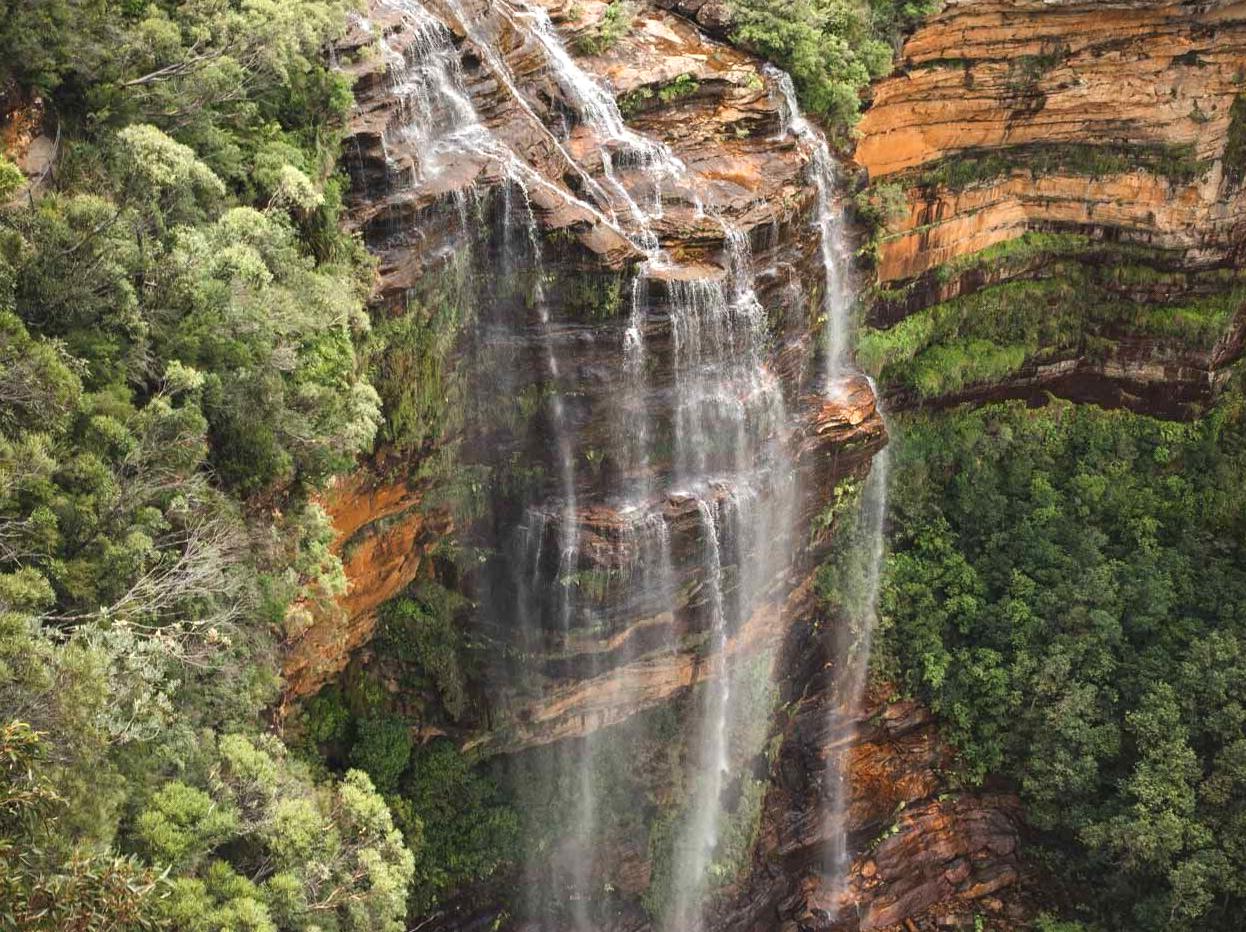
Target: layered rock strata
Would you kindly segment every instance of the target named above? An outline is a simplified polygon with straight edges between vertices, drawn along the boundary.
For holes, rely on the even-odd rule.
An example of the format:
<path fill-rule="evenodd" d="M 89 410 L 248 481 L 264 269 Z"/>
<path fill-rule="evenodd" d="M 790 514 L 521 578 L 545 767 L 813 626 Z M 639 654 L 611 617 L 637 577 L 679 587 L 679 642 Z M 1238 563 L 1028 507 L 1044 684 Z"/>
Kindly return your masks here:
<path fill-rule="evenodd" d="M 884 438 L 871 387 L 862 378 L 834 402 L 817 391 L 820 269 L 805 151 L 780 125 L 780 111 L 759 62 L 709 40 L 681 17 L 646 7 L 616 45 L 579 63 L 611 88 L 632 130 L 663 143 L 687 170 L 640 232 L 628 210 L 606 210 L 600 193 L 618 182 L 648 211 L 653 183 L 642 165 L 602 166 L 600 128 L 576 117 L 577 104 L 515 7 L 475 2 L 421 5 L 377 0 L 339 51 L 343 68 L 355 74 L 359 104 L 347 143 L 351 221 L 378 259 L 377 320 L 421 313 L 451 291 L 485 312 L 459 320 L 460 338 L 445 361 L 448 399 L 464 400 L 464 417 L 416 447 L 397 445 L 327 501 L 350 582 L 341 617 L 315 623 L 288 654 L 290 691 L 308 696 L 335 675 L 370 640 L 381 605 L 431 569 L 448 528 L 483 555 L 479 566 L 446 578 L 483 608 L 463 621 L 478 644 L 521 644 L 525 677 L 514 675 L 514 646 L 491 660 L 488 712 L 444 727 L 467 749 L 504 758 L 553 753 L 709 689 L 714 680 L 761 659 L 794 711 L 780 721 L 773 756 L 743 761 L 726 795 L 741 793 L 744 779 L 765 779 L 759 841 L 736 880 L 716 892 L 712 929 L 820 929 L 833 924 L 815 877 L 827 841 L 819 783 L 828 755 L 842 742 L 853 740 L 850 821 L 854 849 L 897 826 L 852 872 L 854 917 L 837 916 L 840 927 L 881 928 L 953 914 L 964 902 L 995 897 L 1019 878 L 1016 801 L 1003 795 L 944 799 L 936 771 L 947 759 L 930 723 L 907 706 L 879 720 L 842 714 L 832 735 L 812 571 L 831 546 L 836 525 L 825 510 L 838 483 L 862 476 Z M 776 381 L 788 418 L 774 431 L 799 492 L 789 521 L 800 545 L 778 574 L 757 583 L 763 597 L 730 626 L 719 664 L 707 650 L 716 582 L 708 578 L 706 513 L 728 514 L 739 494 L 724 483 L 693 494 L 657 481 L 680 470 L 677 427 L 663 411 L 678 385 L 680 303 L 705 282 L 734 286 L 742 253 L 751 259 L 753 288 L 771 337 L 763 364 Z M 427 66 L 430 43 L 447 39 L 479 144 L 439 163 L 435 141 L 410 129 L 409 68 Z M 591 880 L 620 897 L 608 930 L 652 928 L 638 901 L 659 871 L 642 837 L 604 838 Z M 639 460 L 620 448 L 620 398 L 630 398 L 623 352 L 633 325 L 644 340 L 646 381 L 640 409 L 659 438 Z M 502 570 L 519 565 L 548 582 L 530 614 L 557 618 L 561 597 L 594 624 L 541 631 L 518 643 L 497 604 L 528 611 Z M 565 43 L 587 50 L 607 11 L 603 2 L 550 8 Z M 475 895 L 431 921 L 427 928 L 466 929 L 494 924 L 507 908 Z M 724 547 L 716 564 L 730 598 L 755 554 Z M 454 508 L 444 503 L 446 486 L 479 474 L 484 509 Z M 666 548 L 661 600 L 646 581 L 655 538 Z M 668 262 L 657 263 L 640 233 L 650 233 Z M 647 311 L 637 320 L 633 287 L 639 281 Z M 521 243 L 527 217 L 542 244 Z M 464 275 L 455 258 L 471 254 L 475 271 Z M 447 120 L 444 101 L 423 116 Z"/>
<path fill-rule="evenodd" d="M 807 233 L 813 189 L 805 176 L 805 154 L 780 129 L 778 108 L 758 61 L 710 41 L 681 18 L 644 8 L 630 31 L 609 52 L 582 61 L 613 89 L 635 131 L 662 142 L 683 162 L 697 189 L 695 197 L 670 197 L 653 229 L 663 249 L 680 263 L 649 275 L 645 284 L 656 311 L 641 324 L 657 399 L 674 350 L 670 315 L 662 310 L 689 268 L 720 276 L 730 273 L 725 238 L 728 229 L 749 241 L 758 296 L 776 338 L 770 363 L 800 427 L 786 437 L 803 491 L 797 523 L 804 526 L 836 479 L 865 466 L 882 433 L 864 382 L 837 407 L 807 393 L 816 365 L 817 245 Z M 606 580 L 627 578 L 637 545 L 609 493 L 622 474 L 660 474 L 674 467 L 660 452 L 638 467 L 609 456 L 619 423 L 607 415 L 619 391 L 629 296 L 618 291 L 644 257 L 628 235 L 628 216 L 607 217 L 589 203 L 592 185 L 603 184 L 592 126 L 574 124 L 564 144 L 558 138 L 573 104 L 535 45 L 503 11 L 468 4 L 464 10 L 430 8 L 451 31 L 461 59 L 462 80 L 481 123 L 498 143 L 522 158 L 535 179 L 525 187 L 544 236 L 547 302 L 555 309 L 564 394 L 575 399 L 568 413 L 581 452 L 607 451 L 605 461 L 576 473 L 576 520 L 581 575 Z M 354 182 L 350 217 L 380 261 L 377 303 L 397 314 L 465 241 L 458 212 L 465 197 L 480 205 L 507 182 L 494 158 L 460 159 L 430 182 L 407 183 L 419 170 L 421 140 L 396 130 L 406 117 L 394 88 L 393 57 L 424 38 L 401 4 L 377 3 L 338 54 L 355 79 L 359 103 L 345 151 Z M 550 659 L 548 694 L 518 714 L 526 740 L 543 741 L 591 728 L 594 681 L 652 641 L 683 637 L 698 626 L 700 525 L 692 500 L 677 496 L 650 504 L 665 515 L 675 570 L 675 609 L 655 614 L 608 587 L 585 596 L 609 622 L 610 633 L 597 640 L 578 640 L 571 655 Z M 386 480 L 370 478 L 331 497 L 328 506 L 340 535 L 351 588 L 343 604 L 350 618 L 346 642 L 310 630 L 288 669 L 295 692 L 307 695 L 342 667 L 342 660 L 325 657 L 318 677 L 303 657 L 325 644 L 365 642 L 380 604 L 415 578 L 424 562 L 412 555 L 427 527 L 445 527 L 418 506 L 427 483 L 389 456 Z M 686 653 L 669 669 L 630 669 L 639 709 L 696 680 L 697 662 Z M 576 4 L 576 21 L 557 8 L 568 43 L 595 30 L 606 4 Z M 774 625 L 751 618 L 741 636 L 776 638 Z M 508 450 L 534 459 L 548 475 L 556 471 L 548 450 Z M 541 373 L 532 370 L 506 389 L 517 396 L 534 389 Z M 624 165 L 621 179 L 642 190 L 644 175 Z M 548 549 L 559 551 L 557 522 L 550 522 Z M 536 344 L 541 334 L 531 326 L 518 337 Z M 479 215 L 492 224 L 498 207 L 485 205 Z M 585 282 L 592 284 L 593 300 L 584 299 Z M 386 54 L 369 51 L 381 40 Z"/>
<path fill-rule="evenodd" d="M 988 918 L 991 929 L 1024 928 L 1033 916 L 1038 893 L 1035 875 L 1019 853 L 1024 820 L 1018 798 L 1009 792 L 952 792 L 943 776 L 953 761 L 929 713 L 910 700 L 898 700 L 883 689 L 871 697 L 864 708 L 845 716 L 829 715 L 824 703 L 829 692 L 815 687 L 820 677 L 814 676 L 815 689 L 794 705 L 784 724 L 783 750 L 773 766 L 755 868 L 716 915 L 713 927 L 731 930 L 801 932 L 974 928 L 974 915 Z M 846 743 L 848 747 L 849 769 L 848 828 L 856 856 L 843 890 L 832 890 L 836 878 L 827 878 L 820 868 L 829 839 L 820 792 L 827 758 Z"/>
<path fill-rule="evenodd" d="M 1030 231 L 1084 236 L 1087 265 L 1153 270 L 1167 276 L 1166 287 L 1152 294 L 1088 293 L 1086 305 L 1124 297 L 1145 317 L 1205 302 L 1208 273 L 1223 270 L 1220 295 L 1240 286 L 1228 273 L 1239 265 L 1246 236 L 1246 189 L 1242 185 L 1246 111 L 1241 78 L 1246 62 L 1246 4 L 1233 0 L 1191 3 L 1162 0 L 1045 3 L 1038 0 L 952 0 L 905 42 L 896 74 L 874 86 L 855 155 L 874 182 L 900 186 L 904 207 L 890 221 L 880 247 L 878 277 L 889 299 L 875 303 L 874 322 L 881 327 L 895 323 L 897 290 L 907 314 L 1008 280 L 1044 278 L 1059 255 L 1032 255 L 1023 264 L 1001 261 L 1006 245 Z M 1141 333 L 1126 320 L 1042 353 L 1029 352 L 1024 366 L 958 396 L 977 397 L 1047 389 L 1146 409 L 1211 398 L 1223 380 L 1223 368 L 1241 353 L 1241 297 L 1231 296 L 1232 312 L 1216 311 L 1217 337 L 1192 346 L 1179 332 Z"/>

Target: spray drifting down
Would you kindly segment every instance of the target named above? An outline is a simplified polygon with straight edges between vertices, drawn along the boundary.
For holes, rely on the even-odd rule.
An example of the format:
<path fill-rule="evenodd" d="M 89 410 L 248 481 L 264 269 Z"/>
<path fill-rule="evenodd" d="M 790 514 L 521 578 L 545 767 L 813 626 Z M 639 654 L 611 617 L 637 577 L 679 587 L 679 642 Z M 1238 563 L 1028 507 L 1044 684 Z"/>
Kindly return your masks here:
<path fill-rule="evenodd" d="M 722 219 L 724 275 L 677 267 L 663 251 L 654 227 L 663 216 L 666 195 L 685 201 L 699 218 L 706 216 L 699 180 L 665 144 L 643 137 L 626 126 L 613 94 L 570 56 L 546 12 L 535 5 L 499 5 L 508 21 L 543 51 L 546 64 L 582 127 L 594 141 L 603 184 L 646 259 L 635 282 L 623 350 L 629 397 L 638 416 L 624 433 L 622 462 L 648 464 L 670 456 L 670 474 L 632 489 L 623 511 L 651 515 L 644 502 L 684 501 L 695 505 L 701 531 L 700 606 L 707 629 L 707 676 L 698 701 L 692 759 L 697 771 L 675 846 L 675 866 L 665 928 L 687 932 L 700 928 L 710 869 L 721 831 L 722 797 L 733 761 L 728 737 L 739 715 L 727 647 L 731 633 L 765 599 L 764 584 L 790 560 L 795 491 L 787 439 L 791 430 L 779 381 L 766 363 L 768 332 L 765 312 L 757 298 L 748 238 Z M 644 324 L 651 282 L 660 277 L 672 342 L 672 387 L 661 404 L 669 407 L 670 451 L 663 453 L 646 411 Z M 723 568 L 729 552 L 738 570 L 731 581 Z M 595 801 L 588 799 L 578 820 L 591 821 Z M 591 768 L 591 752 L 578 765 Z"/>
<path fill-rule="evenodd" d="M 544 10 L 515 0 L 486 5 L 441 0 L 478 60 L 566 164 L 596 216 L 627 236 L 644 255 L 620 352 L 634 425 L 613 439 L 612 463 L 636 464 L 598 490 L 591 474 L 576 475 L 593 400 L 560 352 L 569 344 L 551 318 L 558 313 L 556 286 L 534 296 L 536 365 L 545 376 L 550 480 L 518 505 L 498 533 L 515 531 L 529 552 L 513 566 L 527 587 L 537 639 L 553 631 L 585 643 L 593 638 L 588 598 L 565 582 L 593 563 L 590 537 L 579 547 L 580 525 L 602 494 L 624 520 L 619 531 L 647 565 L 631 577 L 648 590 L 643 602 L 684 612 L 706 641 L 688 761 L 693 769 L 674 847 L 677 859 L 665 927 L 685 932 L 698 928 L 722 831 L 724 797 L 745 750 L 736 737 L 745 691 L 734 667 L 752 658 L 727 652 L 736 631 L 776 594 L 769 588 L 788 568 L 794 541 L 794 476 L 790 441 L 793 429 L 778 376 L 771 369 L 768 318 L 756 295 L 748 237 L 716 215 L 724 236 L 721 273 L 698 266 L 681 267 L 663 252 L 657 232 L 667 206 L 681 201 L 704 219 L 701 182 L 668 147 L 628 129 L 608 88 L 571 58 Z M 507 183 L 505 231 L 523 229 L 504 253 L 539 266 L 537 222 L 527 194 L 544 195 L 553 185 L 477 119 L 463 86 L 451 31 L 432 25 L 418 0 L 381 0 L 420 20 L 425 34 L 394 74 L 428 97 L 411 101 L 419 138 L 420 172 L 412 172 L 412 187 L 443 171 L 451 184 L 471 166 L 494 161 L 490 175 Z M 574 928 L 594 927 L 588 903 L 603 880 L 594 865 L 604 814 L 591 779 L 595 743 L 568 747 L 556 760 L 558 775 L 579 786 L 579 802 L 566 810 L 571 840 L 561 866 L 538 844 L 529 849 L 532 887 L 545 886 L 562 905 L 530 904 L 541 928 L 560 927 L 568 911 Z M 846 356 L 846 310 L 833 200 L 834 168 L 824 144 L 791 103 L 787 123 L 815 162 L 827 284 L 826 372 L 838 379 Z M 493 27 L 499 23 L 541 54 L 574 125 L 545 124 L 548 104 L 512 73 Z M 673 562 L 669 519 L 693 510 L 697 542 Z M 647 352 L 648 332 L 669 333 L 670 351 Z M 698 580 L 677 605 L 672 583 L 680 573 Z"/>
<path fill-rule="evenodd" d="M 875 455 L 848 539 L 841 542 L 837 571 L 842 615 L 833 646 L 833 682 L 829 711 L 832 748 L 827 759 L 823 787 L 823 835 L 829 845 L 823 867 L 823 897 L 832 914 L 838 913 L 845 898 L 851 855 L 848 847 L 847 812 L 850 799 L 849 755 L 852 743 L 851 725 L 864 696 L 872 639 L 876 625 L 885 546 L 889 461 L 886 447 Z M 824 136 L 801 113 L 790 76 L 772 67 L 767 71 L 781 92 L 783 132 L 795 134 L 810 156 L 810 169 L 817 192 L 817 221 L 824 274 L 826 393 L 833 398 L 843 393 L 850 365 L 850 293 L 847 274 L 850 262 L 845 242 L 842 210 L 835 206 L 832 195 L 836 185 L 835 164 Z M 876 385 L 870 385 L 877 399 Z"/>
<path fill-rule="evenodd" d="M 837 565 L 842 617 L 836 632 L 834 648 L 834 679 L 828 716 L 831 747 L 827 759 L 823 787 L 823 836 L 827 841 L 827 851 L 823 866 L 823 904 L 833 916 L 843 908 L 853 854 L 848 847 L 847 814 L 851 799 L 850 760 L 856 717 L 865 691 L 872 640 L 877 621 L 885 546 L 889 461 L 886 447 L 874 456 L 870 473 L 860 495 L 854 526 L 847 538 L 838 545 L 842 554 Z"/>

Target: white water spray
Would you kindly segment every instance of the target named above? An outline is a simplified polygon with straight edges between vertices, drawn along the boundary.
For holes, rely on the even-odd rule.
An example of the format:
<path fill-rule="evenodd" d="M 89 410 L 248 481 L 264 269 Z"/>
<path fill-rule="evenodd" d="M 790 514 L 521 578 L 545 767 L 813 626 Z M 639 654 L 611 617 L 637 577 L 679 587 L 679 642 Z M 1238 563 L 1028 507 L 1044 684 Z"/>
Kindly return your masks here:
<path fill-rule="evenodd" d="M 723 221 L 722 272 L 678 267 L 662 250 L 658 233 L 669 205 L 681 200 L 705 217 L 700 181 L 669 148 L 626 127 L 610 89 L 583 70 L 568 53 L 545 10 L 504 0 L 490 8 L 540 50 L 580 125 L 595 143 L 592 175 L 572 158 L 565 128 L 555 132 L 544 125 L 537 98 L 529 100 L 483 25 L 469 21 L 460 0 L 443 0 L 484 65 L 583 184 L 578 186 L 591 205 L 545 179 L 481 123 L 463 86 L 462 67 L 450 33 L 415 0 L 383 0 L 409 15 L 418 40 L 392 62 L 392 75 L 407 114 L 399 141 L 419 153 L 410 184 L 425 184 L 466 160 L 490 159 L 507 185 L 506 235 L 513 223 L 528 234 L 524 250 L 540 260 L 538 220 L 528 192 L 555 191 L 628 237 L 647 256 L 636 278 L 622 348 L 628 429 L 619 431 L 617 459 L 647 478 L 630 488 L 617 512 L 626 521 L 619 534 L 637 562 L 628 581 L 673 610 L 677 575 L 666 513 L 678 501 L 695 507 L 702 538 L 697 571 L 707 639 L 694 750 L 697 771 L 690 777 L 667 929 L 689 932 L 699 928 L 723 816 L 722 796 L 734 763 L 729 738 L 740 715 L 727 647 L 732 634 L 772 595 L 763 588 L 790 562 L 795 504 L 789 419 L 778 377 L 768 364 L 768 320 L 757 295 L 749 238 Z M 541 362 L 553 393 L 547 403 L 558 501 L 529 501 L 516 529 L 514 577 L 522 593 L 556 586 L 550 598 L 520 599 L 519 623 L 561 632 L 566 646 L 585 619 L 570 582 L 581 559 L 580 526 L 576 442 L 559 384 L 575 375 L 560 368 L 558 332 L 538 267 L 535 302 Z M 573 838 L 563 863 L 551 866 L 549 851 L 530 851 L 529 878 L 533 887 L 551 880 L 576 929 L 592 929 L 589 904 L 597 877 L 593 841 L 601 820 L 593 784 L 594 744 L 564 742 L 556 762 L 576 790 L 568 814 Z M 836 252 L 840 223 L 833 200 L 834 166 L 824 140 L 801 118 L 792 98 L 788 125 L 811 153 L 826 276 L 826 372 L 835 386 L 846 363 L 845 257 Z M 669 371 L 656 371 L 668 357 L 646 348 L 646 329 L 659 330 L 665 320 L 673 333 Z M 534 918 L 547 928 L 561 921 L 545 915 L 533 899 Z M 541 618 L 525 614 L 529 605 L 544 606 Z"/>
<path fill-rule="evenodd" d="M 836 543 L 842 552 L 843 577 L 853 581 L 843 607 L 844 615 L 835 636 L 833 664 L 834 679 L 828 713 L 832 747 L 827 759 L 823 788 L 823 837 L 827 839 L 828 851 L 823 867 L 823 896 L 831 911 L 837 914 L 845 898 L 852 853 L 848 848 L 847 815 L 851 792 L 849 767 L 853 733 L 851 726 L 864 698 L 884 561 L 888 489 L 889 455 L 886 447 L 875 455 L 863 490 L 851 539 Z M 852 298 L 848 285 L 849 254 L 845 243 L 843 211 L 835 205 L 836 167 L 823 134 L 802 115 L 790 77 L 776 68 L 767 69 L 781 95 L 783 132 L 795 135 L 810 157 L 809 169 L 817 191 L 817 222 L 824 275 L 824 309 L 826 320 L 826 393 L 833 398 L 843 394 L 850 363 L 850 318 Z M 880 403 L 877 411 L 886 423 Z M 869 382 L 877 399 L 877 386 Z"/>

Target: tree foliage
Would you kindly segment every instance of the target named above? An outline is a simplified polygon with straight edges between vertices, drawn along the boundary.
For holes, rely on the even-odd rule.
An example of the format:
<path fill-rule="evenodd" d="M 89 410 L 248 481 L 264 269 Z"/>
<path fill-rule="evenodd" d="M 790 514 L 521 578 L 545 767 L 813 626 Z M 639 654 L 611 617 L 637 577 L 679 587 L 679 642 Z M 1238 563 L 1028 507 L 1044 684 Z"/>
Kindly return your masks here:
<path fill-rule="evenodd" d="M 1241 395 L 1235 391 L 1204 421 L 1183 425 L 1054 401 L 1038 411 L 1015 404 L 904 418 L 900 426 L 892 540 L 883 597 L 885 661 L 941 715 L 962 756 L 964 777 L 974 781 L 993 771 L 1012 777 L 1021 788 L 1030 818 L 1064 852 L 1076 852 L 1069 874 L 1095 887 L 1096 919 L 1112 929 L 1226 929 L 1236 927 L 1246 876 L 1246 751 L 1242 697 L 1246 679 L 1246 537 L 1246 498 L 1239 478 L 1246 467 L 1246 425 Z"/>
<path fill-rule="evenodd" d="M 901 35 L 942 4 L 937 0 L 792 0 L 733 0 L 735 23 L 734 39 L 789 71 L 805 110 L 825 119 L 838 135 L 854 126 L 859 117 L 861 93 L 871 80 L 889 74 Z"/>
<path fill-rule="evenodd" d="M 7 160 L 0 164 L 0 639 L 0 777 L 5 783 L 0 843 L 11 865 L 0 888 L 0 924 L 21 928 L 400 929 L 413 862 L 381 798 L 360 771 L 319 782 L 263 732 L 259 711 L 275 697 L 275 646 L 292 603 L 332 597 L 345 585 L 325 514 L 312 497 L 373 443 L 382 412 L 357 346 L 366 332 L 371 267 L 360 244 L 337 229 L 342 181 L 333 174 L 350 87 L 327 67 L 327 44 L 344 29 L 347 4 L 334 0 L 242 0 L 238 3 L 45 0 L 5 5 L 0 16 L 0 82 L 43 98 L 48 127 L 61 141 L 50 178 L 27 197 L 9 199 L 24 181 Z"/>

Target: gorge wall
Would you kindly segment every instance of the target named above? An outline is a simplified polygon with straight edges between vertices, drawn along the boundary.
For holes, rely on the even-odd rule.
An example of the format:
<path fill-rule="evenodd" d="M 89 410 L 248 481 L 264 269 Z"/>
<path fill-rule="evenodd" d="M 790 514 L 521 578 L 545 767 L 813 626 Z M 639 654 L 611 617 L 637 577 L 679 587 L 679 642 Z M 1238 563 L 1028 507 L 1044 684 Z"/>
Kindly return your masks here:
<path fill-rule="evenodd" d="M 719 281 L 730 274 L 727 235 L 747 238 L 759 301 L 780 337 L 772 348 L 774 368 L 795 410 L 790 446 L 804 485 L 801 509 L 820 511 L 825 492 L 864 461 L 881 435 L 870 392 L 864 381 L 838 403 L 825 403 L 815 390 L 820 289 L 818 244 L 807 233 L 815 196 L 797 141 L 780 127 L 780 106 L 758 61 L 708 40 L 685 21 L 659 10 L 642 10 L 634 27 L 607 55 L 585 59 L 585 66 L 610 82 L 637 132 L 666 145 L 687 168 L 701 203 L 669 203 L 650 225 L 679 265 L 644 277 L 658 312 L 645 326 L 656 359 L 673 353 L 669 305 L 684 279 L 702 274 Z M 454 12 L 441 14 L 463 44 L 465 85 L 483 127 L 511 153 L 518 153 L 533 173 L 525 194 L 547 243 L 543 273 L 557 293 L 548 302 L 568 318 L 560 323 L 583 393 L 590 394 L 577 442 L 590 461 L 581 495 L 602 498 L 621 466 L 607 396 L 624 388 L 621 353 L 632 305 L 632 273 L 645 257 L 624 232 L 581 198 L 600 170 L 591 132 L 577 126 L 565 147 L 544 124 L 560 125 L 571 105 L 534 44 L 504 18 L 469 5 L 462 15 L 477 24 L 477 38 L 466 37 Z M 428 139 L 405 138 L 394 128 L 410 117 L 394 88 L 390 58 L 369 51 L 381 33 L 396 54 L 423 38 L 403 17 L 407 6 L 378 4 L 339 53 L 355 80 L 359 103 L 347 147 L 354 184 L 351 220 L 380 261 L 376 303 L 385 316 L 400 316 L 446 283 L 448 258 L 472 239 L 459 213 L 466 198 L 482 203 L 509 184 L 490 152 L 480 151 L 478 163 L 459 151 L 430 181 L 413 184 L 404 179 L 419 163 Z M 328 500 L 351 586 L 341 605 L 348 616 L 313 626 L 288 652 L 287 689 L 294 696 L 310 695 L 343 667 L 352 650 L 369 640 L 378 607 L 429 565 L 417 557 L 419 540 L 436 541 L 451 525 L 450 509 L 425 502 L 427 489 L 453 484 L 428 468 L 439 450 L 473 442 L 464 424 L 454 424 L 416 448 L 385 447 L 370 470 Z M 439 405 L 461 400 L 472 379 L 461 345 L 447 351 Z M 606 561 L 619 518 L 605 505 L 582 514 Z M 560 22 L 574 45 L 576 33 L 591 33 L 606 4 L 576 4 L 578 20 Z M 494 63 L 473 49 L 485 38 L 505 56 Z M 448 469 L 480 467 L 470 451 Z M 672 505 L 675 536 L 689 510 Z M 519 337 L 538 347 L 543 335 L 534 329 Z M 670 462 L 644 464 L 651 474 L 672 468 Z M 522 82 L 523 95 L 505 82 Z"/>
<path fill-rule="evenodd" d="M 829 181 L 815 178 L 809 131 L 794 131 L 783 90 L 759 60 L 715 42 L 675 14 L 644 6 L 608 50 L 595 46 L 614 6 L 377 1 L 338 50 L 340 66 L 354 77 L 358 104 L 346 146 L 351 221 L 379 262 L 373 325 L 390 434 L 371 471 L 329 497 L 350 587 L 335 612 L 320 611 L 287 653 L 290 695 L 309 696 L 345 668 L 382 685 L 415 734 L 450 736 L 464 751 L 495 762 L 526 818 L 520 870 L 492 890 L 467 891 L 426 927 L 450 929 L 504 921 L 529 929 L 589 928 L 701 928 L 701 899 L 746 873 L 761 812 L 779 657 L 816 607 L 813 576 L 840 524 L 831 502 L 860 483 L 885 437 L 870 383 L 854 375 L 828 389 L 827 319 L 844 312 L 838 280 L 848 270 L 840 242 L 821 244 L 816 231 L 838 222 Z M 455 593 L 454 623 L 471 649 L 470 699 L 452 704 L 411 682 L 397 657 L 369 645 L 391 599 L 413 583 Z M 620 756 L 650 762 L 637 772 L 607 764 Z"/>
<path fill-rule="evenodd" d="M 893 394 L 902 401 L 1053 391 L 1175 415 L 1211 397 L 1242 346 L 1240 261 L 1246 198 L 1242 185 L 1246 110 L 1242 81 L 1246 58 L 1246 6 L 1238 2 L 1004 2 L 953 0 L 905 42 L 896 74 L 875 85 L 855 155 L 875 185 L 892 187 L 893 209 L 878 248 L 878 283 L 868 314 L 875 325 L 885 329 L 912 315 L 909 347 L 883 346 L 875 362 Z M 980 340 L 974 355 L 993 358 L 965 380 L 939 378 L 934 358 L 915 359 L 936 342 Z M 1041 310 L 1042 323 L 1012 313 L 1009 334 L 973 318 L 1007 316 L 1020 303 Z"/>
<path fill-rule="evenodd" d="M 595 775 L 623 749 L 642 774 L 612 774 L 609 792 L 636 799 L 642 825 L 595 811 L 593 843 L 607 853 L 584 867 L 575 838 L 547 852 L 556 876 L 511 878 L 517 888 L 469 891 L 425 927 L 467 930 L 509 920 L 503 902 L 525 886 L 609 889 L 594 929 L 651 929 L 642 901 L 673 869 L 654 856 L 653 839 L 683 792 L 661 751 L 694 758 L 684 726 L 726 681 L 758 714 L 731 739 L 735 779 L 716 793 L 756 834 L 717 885 L 705 925 L 717 929 L 933 928 L 972 922 L 976 912 L 1005 929 L 1031 915 L 1019 804 L 1009 793 L 951 794 L 941 774 L 949 754 L 922 710 L 878 694 L 865 710 L 833 710 L 833 654 L 815 572 L 841 529 L 836 496 L 856 486 L 886 438 L 867 380 L 829 400 L 821 390 L 824 299 L 809 154 L 786 126 L 773 79 L 754 58 L 708 37 L 730 34 L 731 8 L 717 2 L 641 5 L 632 28 L 607 50 L 595 46 L 608 5 L 543 3 L 579 68 L 610 86 L 627 130 L 594 121 L 522 5 L 376 0 L 337 52 L 359 98 L 347 146 L 351 221 L 379 261 L 375 316 L 380 332 L 413 320 L 418 359 L 381 355 L 401 379 L 434 378 L 431 398 L 387 397 L 415 425 L 327 501 L 350 586 L 336 612 L 322 611 L 286 654 L 290 697 L 309 697 L 350 665 L 374 671 L 394 694 L 408 688 L 373 639 L 384 604 L 414 583 L 437 580 L 472 600 L 456 617 L 477 649 L 476 703 L 458 719 L 407 706 L 420 735 L 440 734 L 522 776 L 576 768 Z M 857 199 L 886 205 L 861 357 L 896 406 L 1054 391 L 1180 416 L 1210 399 L 1242 345 L 1240 257 L 1246 199 L 1246 104 L 1237 103 L 1246 55 L 1246 3 L 952 1 L 904 44 L 898 73 L 874 86 L 855 155 L 871 184 Z M 770 336 L 762 345 L 722 344 L 697 361 L 732 371 L 745 356 L 764 378 L 697 386 L 738 392 L 748 429 L 741 450 L 790 468 L 791 560 L 771 561 L 764 551 L 782 535 L 765 521 L 761 537 L 724 530 L 778 510 L 786 494 L 768 478 L 723 482 L 730 450 L 698 490 L 687 482 L 672 402 L 686 387 L 687 321 L 727 313 L 750 288 Z M 828 761 L 847 748 L 851 915 L 835 915 L 819 869 L 831 841 L 822 817 Z M 715 619 L 724 591 L 740 613 L 721 633 Z M 575 915 L 516 928 L 576 928 Z M 640 336 L 644 366 L 629 370 L 627 348 Z M 429 348 L 435 328 L 453 333 L 451 344 Z M 518 630 L 529 616 L 563 621 Z"/>

